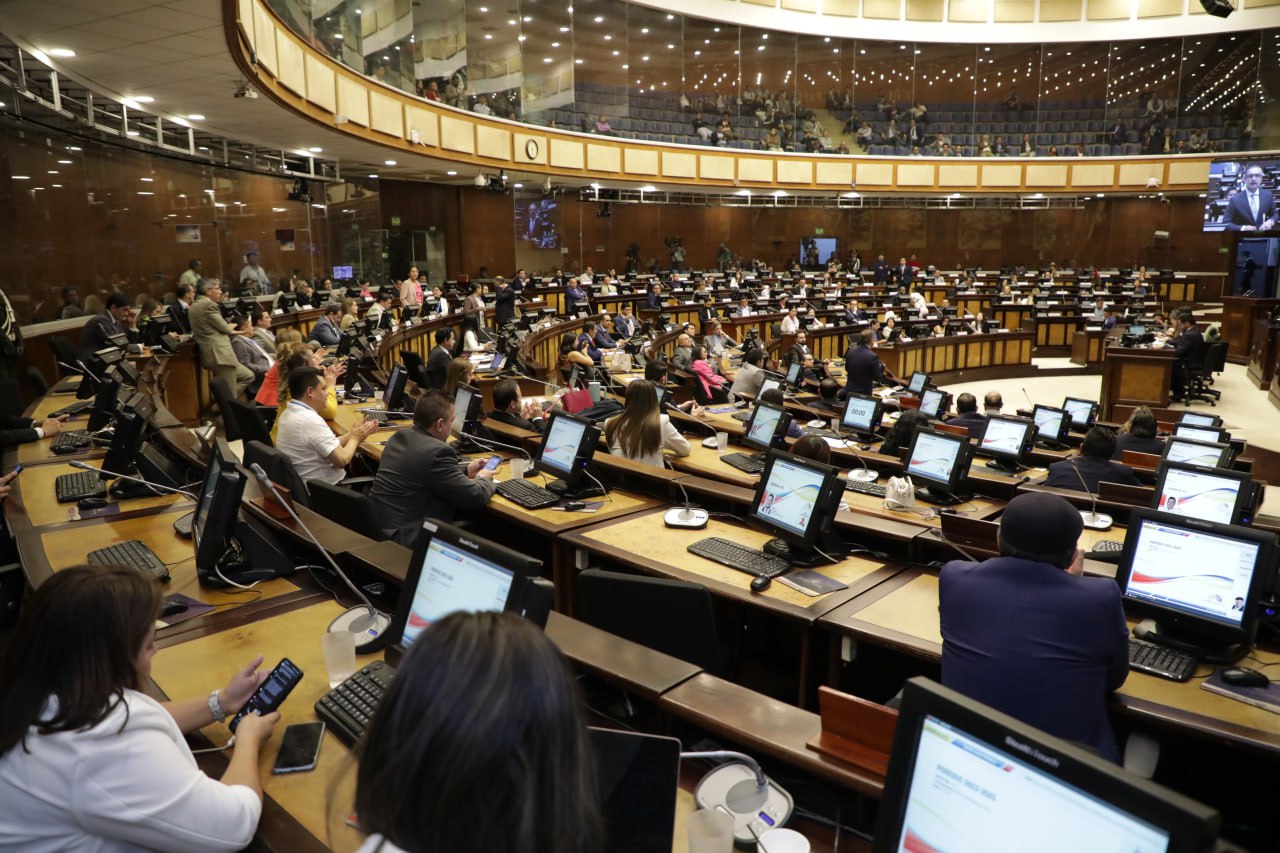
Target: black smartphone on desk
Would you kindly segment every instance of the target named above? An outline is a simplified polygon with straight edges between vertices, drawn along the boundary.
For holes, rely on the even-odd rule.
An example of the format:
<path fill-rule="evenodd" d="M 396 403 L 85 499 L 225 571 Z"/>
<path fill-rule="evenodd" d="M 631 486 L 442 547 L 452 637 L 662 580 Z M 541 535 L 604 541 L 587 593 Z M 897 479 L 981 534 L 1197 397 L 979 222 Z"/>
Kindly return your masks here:
<path fill-rule="evenodd" d="M 286 728 L 272 769 L 272 774 L 283 774 L 309 771 L 315 769 L 325 729 L 323 721 L 290 725 Z"/>
<path fill-rule="evenodd" d="M 303 671 L 287 658 L 283 658 L 235 716 L 229 723 L 230 730 L 234 733 L 240 722 L 247 715 L 254 712 L 264 715 L 276 710 L 283 702 L 303 677 Z"/>

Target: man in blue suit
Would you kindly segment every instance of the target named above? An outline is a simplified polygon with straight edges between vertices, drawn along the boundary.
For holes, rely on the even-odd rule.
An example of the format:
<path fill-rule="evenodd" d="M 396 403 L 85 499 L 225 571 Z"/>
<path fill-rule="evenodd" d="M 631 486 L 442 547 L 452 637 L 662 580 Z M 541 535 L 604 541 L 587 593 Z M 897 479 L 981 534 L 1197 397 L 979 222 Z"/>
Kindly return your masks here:
<path fill-rule="evenodd" d="M 1277 211 L 1275 197 L 1271 190 L 1260 187 L 1264 174 L 1261 165 L 1250 165 L 1246 169 L 1243 181 L 1244 185 L 1243 190 L 1235 194 L 1228 203 L 1225 217 L 1227 230 L 1242 231 L 1266 231 L 1274 229 L 1277 223 Z"/>
<path fill-rule="evenodd" d="M 1083 527 L 1080 514 L 1062 497 L 1045 493 L 1026 493 L 1012 499 L 1002 517 L 998 536 L 1001 556 L 981 562 L 953 561 L 943 566 L 939 579 L 939 610 L 943 644 L 941 678 L 944 685 L 1059 737 L 1084 744 L 1116 762 L 1121 755 L 1106 713 L 1106 697 L 1124 682 L 1128 673 L 1128 633 L 1118 585 L 1112 579 L 1083 577 L 1083 555 L 1076 545 Z"/>
<path fill-rule="evenodd" d="M 883 254 L 879 254 L 872 266 L 873 278 L 873 283 L 880 284 L 887 282 L 890 276 L 891 268 Z"/>
<path fill-rule="evenodd" d="M 874 386 L 884 382 L 884 369 L 880 359 L 870 347 L 871 337 L 870 332 L 862 331 L 857 334 L 845 357 L 846 383 L 846 393 L 870 394 Z"/>

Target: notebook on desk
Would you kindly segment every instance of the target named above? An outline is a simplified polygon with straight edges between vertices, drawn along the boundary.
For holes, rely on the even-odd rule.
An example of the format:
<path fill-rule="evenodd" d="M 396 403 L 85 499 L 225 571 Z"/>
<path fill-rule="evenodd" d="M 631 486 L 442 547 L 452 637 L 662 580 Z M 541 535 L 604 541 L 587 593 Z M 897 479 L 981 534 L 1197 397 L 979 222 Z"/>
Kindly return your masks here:
<path fill-rule="evenodd" d="M 1202 689 L 1233 699 L 1276 714 L 1280 714 L 1280 681 L 1273 681 L 1265 687 L 1256 687 L 1228 684 L 1222 678 L 1223 669 L 1219 669 L 1201 684 Z"/>

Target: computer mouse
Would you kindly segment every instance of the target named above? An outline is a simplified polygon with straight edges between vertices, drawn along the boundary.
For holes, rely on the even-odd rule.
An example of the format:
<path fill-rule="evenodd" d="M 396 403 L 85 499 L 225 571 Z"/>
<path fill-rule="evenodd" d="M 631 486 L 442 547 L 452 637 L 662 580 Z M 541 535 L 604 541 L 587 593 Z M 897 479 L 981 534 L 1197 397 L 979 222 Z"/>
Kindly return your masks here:
<path fill-rule="evenodd" d="M 766 575 L 758 575 L 750 583 L 750 589 L 754 592 L 762 592 L 768 589 L 772 582 L 772 578 Z"/>
<path fill-rule="evenodd" d="M 1262 673 L 1254 669 L 1239 667 L 1235 667 L 1221 671 L 1223 683 L 1239 686 L 1252 687 L 1267 687 L 1270 683 L 1270 679 Z"/>
<path fill-rule="evenodd" d="M 80 499 L 77 503 L 77 507 L 83 510 L 103 508 L 108 505 L 108 501 L 102 497 L 88 497 Z"/>
<path fill-rule="evenodd" d="M 180 600 L 174 600 L 170 599 L 165 602 L 160 613 L 160 618 L 166 618 L 186 611 L 189 607 L 187 602 Z"/>

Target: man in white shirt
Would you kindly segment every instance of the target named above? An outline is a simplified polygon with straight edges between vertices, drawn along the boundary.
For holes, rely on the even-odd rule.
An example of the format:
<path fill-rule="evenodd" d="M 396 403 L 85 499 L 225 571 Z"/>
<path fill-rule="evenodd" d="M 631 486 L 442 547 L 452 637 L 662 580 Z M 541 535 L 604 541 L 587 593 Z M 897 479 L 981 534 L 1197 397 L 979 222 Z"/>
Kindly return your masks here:
<path fill-rule="evenodd" d="M 197 259 L 193 259 L 189 261 L 188 267 L 179 277 L 179 284 L 183 284 L 188 286 L 194 291 L 195 286 L 201 278 L 200 272 L 202 265 L 201 261 Z"/>
<path fill-rule="evenodd" d="M 326 401 L 324 374 L 317 368 L 299 368 L 290 373 L 287 380 L 291 399 L 280 417 L 277 434 L 276 448 L 291 459 L 298 474 L 303 480 L 316 479 L 335 484 L 344 478 L 345 470 L 363 441 L 379 427 L 376 421 L 363 421 L 341 436 L 335 435 L 320 413 Z"/>
<path fill-rule="evenodd" d="M 785 335 L 788 334 L 795 334 L 799 328 L 799 322 L 797 314 L 797 309 L 793 307 L 788 312 L 787 316 L 783 318 L 780 324 L 781 333 Z"/>
<path fill-rule="evenodd" d="M 587 266 L 583 274 L 579 278 L 579 282 L 585 287 L 589 287 L 593 285 L 594 281 L 594 273 L 591 266 Z"/>
<path fill-rule="evenodd" d="M 257 291 L 262 294 L 269 294 L 275 291 L 265 270 L 258 262 L 259 257 L 257 251 L 250 251 L 245 254 L 246 262 L 240 273 L 238 281 L 243 284 L 246 280 L 252 280 Z"/>

